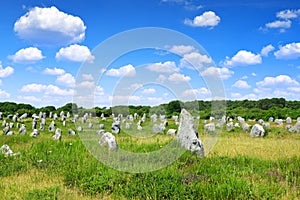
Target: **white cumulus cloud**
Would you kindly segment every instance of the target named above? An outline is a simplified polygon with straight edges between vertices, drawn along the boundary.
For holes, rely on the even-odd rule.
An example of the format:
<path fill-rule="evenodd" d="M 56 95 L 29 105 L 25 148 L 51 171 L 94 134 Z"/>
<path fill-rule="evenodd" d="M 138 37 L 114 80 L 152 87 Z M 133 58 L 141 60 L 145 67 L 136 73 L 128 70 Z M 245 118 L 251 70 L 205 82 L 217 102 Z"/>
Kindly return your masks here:
<path fill-rule="evenodd" d="M 1 61 L 0 64 L 0 78 L 4 78 L 9 76 L 14 73 L 14 69 L 12 67 L 8 66 L 4 68 L 3 67 Z"/>
<path fill-rule="evenodd" d="M 183 67 L 194 69 L 198 69 L 198 70 L 202 68 L 204 64 L 209 64 L 213 62 L 211 58 L 209 56 L 201 54 L 197 52 L 191 52 L 193 53 L 185 54 L 183 57 L 180 61 L 180 67 L 185 68 Z"/>
<path fill-rule="evenodd" d="M 211 11 L 207 11 L 202 14 L 203 15 L 196 16 L 193 20 L 189 19 L 185 19 L 184 24 L 196 27 L 213 27 L 218 25 L 221 19 L 219 19 L 221 18 L 214 13 L 216 12 Z"/>
<path fill-rule="evenodd" d="M 296 42 L 288 44 L 287 44 L 283 46 L 280 46 L 278 52 L 277 50 L 274 54 L 277 59 L 296 59 L 300 57 L 300 42 L 298 43 L 294 43 Z"/>
<path fill-rule="evenodd" d="M 22 85 L 21 92 L 35 92 L 37 93 L 41 92 L 47 88 L 47 86 L 46 85 L 33 83 L 32 84 L 28 84 L 23 86 Z"/>
<path fill-rule="evenodd" d="M 292 22 L 289 20 L 284 21 L 278 20 L 276 20 L 276 21 L 268 23 L 266 25 L 267 28 L 282 28 L 286 29 L 291 27 Z"/>
<path fill-rule="evenodd" d="M 270 44 L 262 48 L 261 53 L 262 56 L 268 56 L 270 52 L 271 52 L 276 48 Z"/>
<path fill-rule="evenodd" d="M 161 62 L 150 64 L 146 67 L 148 70 L 157 72 L 166 73 L 171 73 L 178 72 L 179 70 L 176 65 L 175 62 L 171 61 L 167 61 L 163 63 Z"/>
<path fill-rule="evenodd" d="M 195 49 L 193 46 L 187 45 L 175 45 L 170 48 L 170 52 L 181 55 L 187 54 L 192 52 L 196 50 Z"/>
<path fill-rule="evenodd" d="M 232 86 L 240 89 L 248 89 L 252 87 L 247 83 L 248 82 L 243 80 L 239 80 L 235 82 Z"/>
<path fill-rule="evenodd" d="M 12 62 L 19 63 L 34 63 L 45 58 L 42 54 L 42 51 L 39 49 L 35 47 L 29 47 L 27 48 L 21 49 L 14 54 L 15 55 L 10 55 L 9 58 L 14 61 Z"/>
<path fill-rule="evenodd" d="M 93 62 L 95 58 L 91 53 L 88 47 L 76 44 L 72 45 L 71 45 L 65 48 L 61 48 L 56 54 L 56 59 L 59 60 L 64 60 L 76 62 L 82 62 L 86 61 L 90 63 L 92 63 Z"/>
<path fill-rule="evenodd" d="M 297 81 L 286 75 L 279 75 L 275 77 L 265 77 L 263 81 L 257 82 L 256 85 L 260 87 L 270 87 L 274 86 L 279 87 L 287 87 L 299 86 L 299 83 Z"/>
<path fill-rule="evenodd" d="M 0 99 L 6 99 L 10 97 L 10 94 L 7 92 L 1 89 L 0 90 Z"/>
<path fill-rule="evenodd" d="M 214 77 L 215 78 L 220 78 L 224 80 L 230 78 L 234 73 L 233 71 L 229 70 L 230 69 L 224 67 L 220 68 L 214 67 L 210 67 L 208 68 L 207 68 L 203 71 L 201 73 L 202 76 Z"/>
<path fill-rule="evenodd" d="M 168 78 L 169 81 L 176 82 L 176 83 L 183 82 L 187 82 L 191 80 L 192 79 L 188 76 L 183 75 L 185 74 L 175 73 L 173 74 L 171 74 Z"/>
<path fill-rule="evenodd" d="M 64 69 L 56 68 L 56 67 L 52 69 L 50 68 L 46 68 L 43 72 L 44 74 L 53 75 L 61 75 L 65 74 L 65 70 Z"/>
<path fill-rule="evenodd" d="M 40 98 L 38 98 L 34 96 L 19 96 L 17 97 L 19 100 L 23 100 L 22 101 L 31 103 L 32 102 L 40 102 L 43 100 Z"/>
<path fill-rule="evenodd" d="M 29 10 L 26 14 L 22 16 L 15 22 L 14 26 L 14 30 L 20 38 L 31 42 L 35 44 L 44 45 L 56 45 L 76 43 L 83 41 L 85 37 L 85 33 L 86 27 L 83 22 L 81 18 L 68 14 L 58 10 L 55 6 L 50 7 L 46 8 L 35 7 Z"/>
<path fill-rule="evenodd" d="M 237 54 L 232 57 L 233 58 L 226 57 L 226 59 L 223 64 L 226 66 L 234 67 L 235 66 L 240 66 L 253 65 L 262 63 L 262 60 L 261 55 L 257 54 L 257 55 L 251 52 L 244 50 L 240 50 Z"/>
<path fill-rule="evenodd" d="M 83 74 L 82 77 L 83 80 L 90 81 L 94 80 L 94 78 L 92 74 Z"/>
<path fill-rule="evenodd" d="M 106 74 L 107 76 L 118 77 L 126 76 L 129 77 L 135 76 L 136 74 L 135 67 L 134 69 L 133 65 L 129 64 L 128 65 L 121 67 L 118 69 L 114 69 L 114 68 L 107 71 Z"/>
<path fill-rule="evenodd" d="M 61 85 L 72 87 L 75 85 L 75 79 L 73 75 L 69 73 L 66 73 L 57 77 L 56 82 Z"/>
<path fill-rule="evenodd" d="M 291 10 L 287 9 L 287 10 L 280 11 L 276 13 L 276 16 L 279 18 L 284 19 L 288 19 L 297 18 L 300 14 L 300 9 L 296 10 Z"/>
<path fill-rule="evenodd" d="M 143 90 L 142 93 L 145 94 L 153 94 L 157 91 L 153 88 L 147 88 Z"/>
<path fill-rule="evenodd" d="M 66 90 L 62 89 L 57 86 L 50 84 L 51 85 L 46 85 L 33 83 L 32 84 L 28 84 L 23 86 L 22 87 L 20 90 L 21 92 L 30 93 L 30 92 L 35 93 L 42 93 L 42 92 L 46 95 L 53 95 L 68 96 L 73 95 L 74 91 L 75 90 L 71 89 Z"/>

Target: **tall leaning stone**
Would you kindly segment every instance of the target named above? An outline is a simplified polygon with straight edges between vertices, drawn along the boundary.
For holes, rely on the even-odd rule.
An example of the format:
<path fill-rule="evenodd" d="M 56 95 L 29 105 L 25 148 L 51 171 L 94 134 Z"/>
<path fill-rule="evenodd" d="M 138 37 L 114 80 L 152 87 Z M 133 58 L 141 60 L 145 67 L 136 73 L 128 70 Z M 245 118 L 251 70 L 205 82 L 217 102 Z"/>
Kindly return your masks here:
<path fill-rule="evenodd" d="M 117 151 L 118 149 L 117 143 L 115 137 L 115 136 L 108 132 L 107 132 L 103 134 L 99 142 L 100 146 L 108 146 L 108 149 L 111 151 Z"/>
<path fill-rule="evenodd" d="M 180 142 L 182 147 L 192 152 L 192 153 L 196 153 L 199 157 L 204 157 L 204 149 L 203 145 L 201 141 L 197 136 L 197 132 L 194 125 L 194 120 L 190 113 L 184 109 L 182 109 L 180 116 L 180 123 L 178 129 L 178 133 L 176 137 L 176 140 Z"/>

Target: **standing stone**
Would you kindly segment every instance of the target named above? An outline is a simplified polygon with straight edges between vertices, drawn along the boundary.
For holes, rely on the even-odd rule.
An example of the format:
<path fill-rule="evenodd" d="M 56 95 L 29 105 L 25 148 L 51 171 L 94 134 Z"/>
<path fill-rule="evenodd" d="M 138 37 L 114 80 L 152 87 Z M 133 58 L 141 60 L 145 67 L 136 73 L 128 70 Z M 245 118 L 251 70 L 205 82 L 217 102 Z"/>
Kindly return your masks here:
<path fill-rule="evenodd" d="M 12 131 L 10 131 L 5 135 L 10 136 L 16 134 Z"/>
<path fill-rule="evenodd" d="M 102 146 L 102 147 L 107 145 L 109 150 L 112 151 L 117 151 L 118 149 L 117 143 L 115 137 L 115 136 L 108 132 L 107 132 L 103 134 L 99 142 L 100 146 Z"/>
<path fill-rule="evenodd" d="M 56 122 L 52 121 L 48 128 L 48 131 L 53 132 L 55 127 L 55 123 Z"/>
<path fill-rule="evenodd" d="M 228 122 L 230 123 L 226 124 L 226 131 L 228 131 L 228 132 L 232 130 L 234 127 L 233 122 Z"/>
<path fill-rule="evenodd" d="M 12 120 L 14 121 L 12 122 L 17 122 L 17 117 L 18 119 L 17 115 L 14 115 Z"/>
<path fill-rule="evenodd" d="M 263 137 L 265 133 L 265 132 L 264 128 L 260 125 L 259 124 L 255 124 L 252 128 L 250 134 L 251 137 L 259 137 L 259 136 Z"/>
<path fill-rule="evenodd" d="M 268 121 L 271 122 L 275 121 L 274 120 L 273 116 L 272 118 L 271 116 Z"/>
<path fill-rule="evenodd" d="M 141 125 L 137 125 L 137 130 L 140 131 L 142 130 L 142 126 Z"/>
<path fill-rule="evenodd" d="M 3 120 L 2 123 L 2 127 L 5 127 L 6 125 L 6 120 Z"/>
<path fill-rule="evenodd" d="M 41 121 L 40 126 L 40 130 L 44 130 L 45 128 L 46 123 L 46 119 L 44 118 L 42 118 Z"/>
<path fill-rule="evenodd" d="M 121 128 L 120 129 L 120 124 L 118 122 L 114 122 L 112 125 L 111 129 L 112 131 L 112 133 L 117 134 L 119 133 Z"/>
<path fill-rule="evenodd" d="M 97 129 L 96 134 L 101 135 L 103 135 L 106 131 L 103 129 L 99 129 L 101 130 L 98 130 Z"/>
<path fill-rule="evenodd" d="M 5 135 L 9 132 L 10 128 L 11 127 L 7 126 L 3 129 L 3 134 Z"/>
<path fill-rule="evenodd" d="M 126 130 L 130 129 L 130 123 L 125 123 L 125 129 L 128 129 Z"/>
<path fill-rule="evenodd" d="M 175 135 L 177 130 L 175 129 L 170 129 L 167 131 L 167 135 Z"/>
<path fill-rule="evenodd" d="M 14 128 L 14 123 L 10 122 L 12 123 L 9 123 L 9 127 L 12 128 Z"/>
<path fill-rule="evenodd" d="M 24 124 L 22 124 L 20 129 L 19 130 L 19 134 L 25 135 L 27 131 L 26 130 L 26 125 Z"/>
<path fill-rule="evenodd" d="M 264 120 L 260 119 L 259 118 L 258 122 L 261 126 L 262 125 L 264 124 Z"/>
<path fill-rule="evenodd" d="M 3 147 L 2 145 L 0 149 L 1 151 L 4 155 L 5 157 L 10 156 L 11 156 L 15 155 L 8 145 L 6 144 L 3 145 Z"/>
<path fill-rule="evenodd" d="M 52 140 L 56 140 L 61 141 L 62 136 L 62 132 L 61 129 L 57 128 L 55 132 L 55 135 L 52 136 Z"/>
<path fill-rule="evenodd" d="M 36 137 L 40 134 L 38 130 L 36 129 L 34 129 L 32 133 L 29 135 L 32 137 Z"/>
<path fill-rule="evenodd" d="M 37 122 L 36 118 L 33 118 L 32 123 L 32 130 L 36 129 L 37 123 Z"/>
<path fill-rule="evenodd" d="M 298 121 L 295 125 L 290 127 L 288 131 L 291 133 L 294 132 L 300 133 L 300 121 Z"/>
<path fill-rule="evenodd" d="M 191 151 L 192 153 L 194 152 L 200 157 L 204 157 L 204 149 L 203 145 L 201 141 L 197 136 L 198 134 L 195 128 L 194 124 L 194 120 L 190 113 L 188 112 L 184 109 L 182 109 L 180 116 L 180 123 L 178 129 L 178 133 L 176 137 L 176 140 L 180 142 L 182 147 L 186 149 Z"/>
<path fill-rule="evenodd" d="M 246 123 L 245 122 L 242 126 L 243 133 L 244 132 L 248 132 L 250 128 L 250 125 Z"/>
<path fill-rule="evenodd" d="M 102 129 L 106 128 L 105 127 L 105 125 L 103 124 L 99 124 L 99 128 Z"/>
<path fill-rule="evenodd" d="M 215 124 L 213 123 L 208 123 L 210 124 L 205 124 L 204 127 L 204 131 L 210 133 L 216 132 L 215 131 Z"/>
<path fill-rule="evenodd" d="M 70 129 L 68 131 L 69 136 L 70 135 L 75 135 L 76 133 L 74 130 Z"/>
<path fill-rule="evenodd" d="M 283 120 L 281 119 L 275 119 L 275 121 L 274 121 L 276 124 L 281 126 L 282 124 L 283 126 Z"/>
<path fill-rule="evenodd" d="M 292 122 L 292 121 L 291 117 L 287 117 L 286 119 L 286 123 L 289 124 L 293 123 Z"/>

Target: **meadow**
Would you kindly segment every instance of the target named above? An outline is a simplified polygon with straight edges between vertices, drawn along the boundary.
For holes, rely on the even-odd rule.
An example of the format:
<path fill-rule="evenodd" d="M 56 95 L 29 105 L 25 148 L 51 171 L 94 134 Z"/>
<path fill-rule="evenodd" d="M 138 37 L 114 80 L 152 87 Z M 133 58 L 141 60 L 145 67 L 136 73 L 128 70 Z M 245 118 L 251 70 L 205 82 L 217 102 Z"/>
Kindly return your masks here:
<path fill-rule="evenodd" d="M 63 127 L 61 121 L 56 121 L 56 127 L 62 128 L 62 141 L 53 141 L 51 138 L 54 133 L 47 130 L 51 119 L 47 119 L 46 129 L 36 138 L 30 137 L 31 127 L 31 119 L 26 119 L 27 135 L 19 135 L 17 129 L 13 129 L 16 134 L 12 136 L 0 135 L 0 146 L 7 143 L 15 153 L 20 151 L 21 155 L 6 157 L 0 153 L 0 189 L 1 199 L 300 199 L 300 133 L 289 133 L 284 126 L 278 126 L 272 123 L 265 137 L 251 138 L 248 133 L 244 133 L 241 128 L 235 128 L 229 132 L 223 127 L 216 144 L 205 158 L 200 158 L 187 151 L 170 165 L 157 171 L 145 173 L 133 173 L 121 172 L 98 161 L 85 147 L 79 135 L 69 136 L 67 132 L 69 128 L 76 130 L 75 125 L 68 119 L 67 127 Z M 146 128 L 140 133 L 142 137 L 137 137 L 136 130 L 129 134 L 123 130 L 116 137 L 119 147 L 126 150 L 139 153 L 152 152 L 163 148 L 174 140 L 174 136 L 167 135 L 164 133 L 143 137 L 151 130 Z M 206 133 L 203 132 L 203 121 L 199 120 L 199 138 L 205 138 Z M 106 122 L 100 122 L 105 124 L 105 129 L 109 131 L 113 119 L 109 118 Z M 172 120 L 168 118 L 169 124 L 167 128 L 178 128 Z M 95 132 L 94 139 L 99 140 L 100 136 Z"/>

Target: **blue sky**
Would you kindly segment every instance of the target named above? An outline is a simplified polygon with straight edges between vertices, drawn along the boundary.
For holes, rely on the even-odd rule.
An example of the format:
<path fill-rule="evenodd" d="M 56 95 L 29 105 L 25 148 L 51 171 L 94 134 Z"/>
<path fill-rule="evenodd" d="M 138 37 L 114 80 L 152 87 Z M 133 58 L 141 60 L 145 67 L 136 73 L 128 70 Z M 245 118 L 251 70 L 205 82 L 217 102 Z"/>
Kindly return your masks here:
<path fill-rule="evenodd" d="M 201 1 L 179 0 L 156 0 L 142 1 L 138 0 L 108 1 L 82 1 L 78 0 L 68 1 L 55 0 L 47 1 L 23 1 L 11 0 L 1 2 L 0 22 L 0 59 L 1 63 L 0 74 L 0 101 L 8 101 L 29 103 L 38 107 L 49 105 L 60 106 L 73 101 L 75 92 L 78 96 L 75 99 L 84 102 L 87 95 L 79 96 L 78 88 L 83 91 L 92 90 L 95 98 L 94 104 L 98 106 L 108 106 L 121 103 L 148 105 L 157 105 L 174 99 L 187 100 L 200 99 L 209 100 L 213 98 L 240 99 L 256 99 L 278 97 L 294 100 L 300 100 L 300 5 L 299 1 L 268 0 L 264 1 L 256 0 L 233 1 L 217 0 Z M 206 51 L 201 51 L 193 46 L 176 41 L 162 44 L 163 49 L 142 49 L 121 55 L 108 66 L 101 66 L 102 57 L 97 52 L 102 43 L 117 34 L 133 29 L 146 27 L 154 27 L 177 31 L 201 45 Z M 212 95 L 209 78 L 218 78 L 224 88 L 224 97 Z M 81 73 L 80 70 L 85 63 L 93 65 L 94 73 Z M 151 38 L 147 33 L 142 36 L 144 40 Z M 186 62 L 195 65 L 193 70 Z M 111 47 L 117 49 L 118 45 Z"/>

